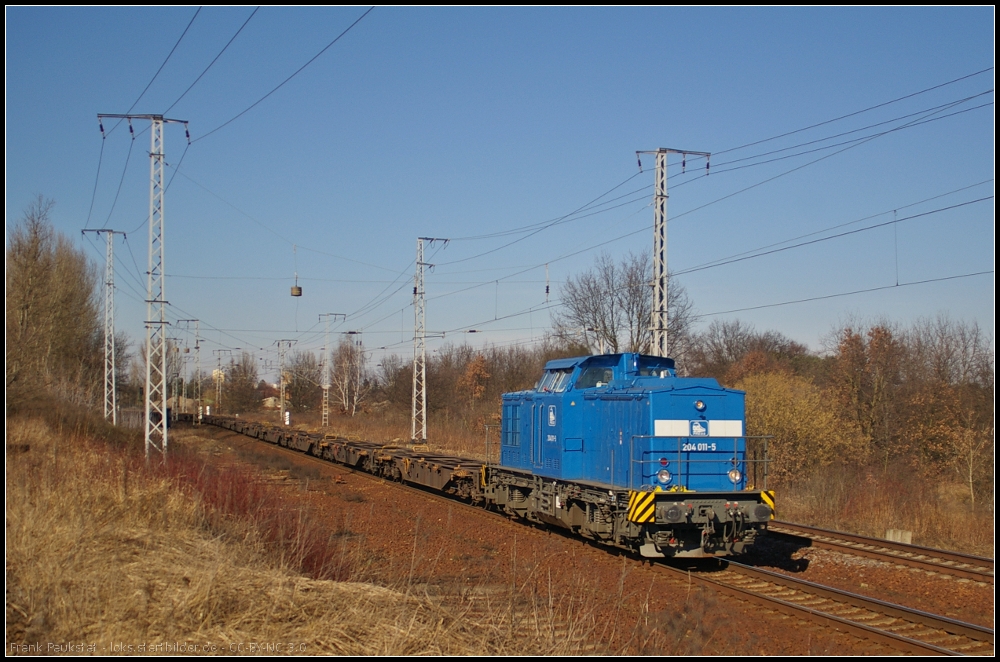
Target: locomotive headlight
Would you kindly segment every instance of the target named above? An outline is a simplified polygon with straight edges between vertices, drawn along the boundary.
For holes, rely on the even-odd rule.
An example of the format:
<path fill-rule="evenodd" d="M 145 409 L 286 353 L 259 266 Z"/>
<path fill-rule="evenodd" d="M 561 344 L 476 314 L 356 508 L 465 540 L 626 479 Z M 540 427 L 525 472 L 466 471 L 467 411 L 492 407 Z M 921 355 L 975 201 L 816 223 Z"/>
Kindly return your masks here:
<path fill-rule="evenodd" d="M 657 474 L 657 479 L 661 484 L 665 485 L 670 482 L 672 476 L 670 472 L 666 469 L 661 469 Z"/>
<path fill-rule="evenodd" d="M 706 408 L 704 401 L 698 400 L 696 400 L 694 404 L 695 409 L 700 412 L 703 412 Z"/>
<path fill-rule="evenodd" d="M 731 482 L 735 484 L 741 480 L 742 476 L 741 472 L 737 468 L 733 468 L 728 472 L 728 476 Z"/>

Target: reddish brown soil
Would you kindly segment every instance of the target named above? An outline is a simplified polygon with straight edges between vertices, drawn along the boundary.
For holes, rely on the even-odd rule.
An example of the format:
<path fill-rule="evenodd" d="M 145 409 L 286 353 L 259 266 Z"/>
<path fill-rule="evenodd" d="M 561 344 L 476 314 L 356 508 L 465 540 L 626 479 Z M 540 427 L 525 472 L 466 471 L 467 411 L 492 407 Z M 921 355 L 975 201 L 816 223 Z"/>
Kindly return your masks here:
<path fill-rule="evenodd" d="M 537 641 L 552 640 L 551 653 L 583 651 L 601 654 L 732 655 L 851 655 L 891 653 L 871 642 L 771 612 L 700 586 L 696 581 L 680 581 L 657 568 L 556 533 L 550 533 L 486 512 L 313 460 L 228 431 L 206 426 L 195 432 L 200 441 L 180 430 L 174 439 L 210 451 L 218 462 L 250 462 L 287 487 L 286 496 L 290 517 L 301 511 L 311 511 L 334 533 L 329 538 L 350 578 L 427 596 L 447 606 L 454 613 L 522 631 Z M 804 550 L 796 559 L 809 561 L 805 570 L 794 574 L 823 583 L 834 583 L 841 575 L 847 583 L 865 575 L 875 595 L 887 583 L 904 587 L 908 584 L 879 569 L 847 571 L 814 550 Z M 961 584 L 939 580 L 953 590 Z M 948 603 L 959 609 L 961 598 Z"/>

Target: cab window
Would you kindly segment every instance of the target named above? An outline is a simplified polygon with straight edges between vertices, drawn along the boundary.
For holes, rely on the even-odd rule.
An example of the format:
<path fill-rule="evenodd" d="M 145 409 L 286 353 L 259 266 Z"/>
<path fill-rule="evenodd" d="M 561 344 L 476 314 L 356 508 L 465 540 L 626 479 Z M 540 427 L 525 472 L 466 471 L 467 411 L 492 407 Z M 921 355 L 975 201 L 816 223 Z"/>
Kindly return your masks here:
<path fill-rule="evenodd" d="M 575 388 L 580 389 L 592 388 L 607 385 L 611 380 L 613 376 L 613 370 L 608 367 L 591 367 L 584 370 L 577 382 Z"/>
<path fill-rule="evenodd" d="M 572 369 L 568 369 L 550 370 L 545 373 L 536 390 L 543 392 L 564 392 L 569 386 Z"/>
<path fill-rule="evenodd" d="M 639 375 L 644 377 L 648 376 L 664 378 L 674 376 L 673 370 L 661 362 L 645 360 L 641 360 L 639 367 Z"/>

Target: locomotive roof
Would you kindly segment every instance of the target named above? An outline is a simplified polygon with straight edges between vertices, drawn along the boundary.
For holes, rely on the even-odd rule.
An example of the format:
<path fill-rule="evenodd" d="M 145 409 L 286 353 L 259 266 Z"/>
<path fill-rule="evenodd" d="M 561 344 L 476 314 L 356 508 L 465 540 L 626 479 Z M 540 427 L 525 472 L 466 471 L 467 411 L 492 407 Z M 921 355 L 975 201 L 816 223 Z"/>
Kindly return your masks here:
<path fill-rule="evenodd" d="M 623 353 L 615 354 L 595 355 L 549 360 L 545 366 L 545 370 L 551 370 L 572 368 L 592 359 L 605 359 L 599 363 L 605 363 L 609 366 L 618 364 L 621 360 Z M 675 368 L 675 363 L 672 358 L 647 355 L 635 354 L 640 360 L 647 359 L 652 362 L 664 365 L 669 368 Z"/>

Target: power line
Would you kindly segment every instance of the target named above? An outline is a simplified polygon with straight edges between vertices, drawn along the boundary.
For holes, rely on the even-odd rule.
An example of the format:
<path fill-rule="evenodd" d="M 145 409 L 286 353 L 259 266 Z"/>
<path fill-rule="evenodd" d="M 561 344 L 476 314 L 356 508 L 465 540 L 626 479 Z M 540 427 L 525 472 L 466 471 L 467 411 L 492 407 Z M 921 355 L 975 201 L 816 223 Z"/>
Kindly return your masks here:
<path fill-rule="evenodd" d="M 469 257 L 442 263 L 441 266 L 445 266 L 460 263 L 479 258 L 498 251 L 525 240 L 536 234 L 565 220 L 577 213 L 585 209 L 598 200 L 641 173 L 637 173 L 586 204 L 567 214 L 551 221 L 529 232 L 523 236 L 502 246 Z"/>
<path fill-rule="evenodd" d="M 919 120 L 914 120 L 901 126 L 866 137 L 830 154 L 825 155 L 741 189 L 688 210 L 673 217 L 674 221 L 682 217 L 700 210 L 775 180 L 797 171 L 805 168 L 837 155 L 865 144 L 893 132 L 913 126 Z"/>
<path fill-rule="evenodd" d="M 108 221 L 109 223 L 112 215 L 121 191 L 132 151 L 135 143 L 135 137 L 133 127 L 129 119 L 129 130 L 131 139 L 130 141 L 129 148 L 119 183 L 111 208 L 108 215 Z M 102 146 L 103 144 L 103 137 L 102 139 Z"/>
<path fill-rule="evenodd" d="M 819 234 L 888 214 L 912 207 L 992 182 L 993 177 L 980 182 L 929 197 L 921 200 L 857 219 L 787 239 L 757 248 L 707 262 L 679 273 L 687 273 L 718 264 L 727 263 L 733 259 L 752 254 L 785 244 L 789 242 L 807 238 Z"/>
<path fill-rule="evenodd" d="M 549 220 L 531 224 L 517 228 L 488 234 L 463 237 L 455 237 L 452 241 L 478 240 L 506 236 L 523 232 L 527 232 L 539 228 L 549 227 L 566 219 L 580 211 L 587 209 L 596 202 L 605 196 L 619 188 L 642 173 L 637 173 L 632 175 L 574 211 Z M 649 188 L 649 186 L 645 186 L 631 192 L 605 202 L 610 202 L 631 195 Z"/>
<path fill-rule="evenodd" d="M 905 221 L 993 199 L 992 195 L 986 197 L 901 218 L 895 219 L 863 228 L 856 229 L 821 238 L 803 242 L 780 248 L 773 249 L 747 256 L 739 257 L 705 266 L 698 267 L 680 271 L 673 275 L 682 275 L 756 258 L 788 250 L 818 243 L 891 225 Z"/>
<path fill-rule="evenodd" d="M 103 154 L 105 143 L 105 139 L 103 131 L 103 126 L 101 126 L 102 139 L 94 185 L 92 193 L 92 197 L 88 212 L 87 220 L 85 224 L 85 228 L 89 227 L 94 205 L 96 198 L 96 194 L 98 186 L 100 173 L 103 160 Z"/>
<path fill-rule="evenodd" d="M 534 234 L 541 230 L 559 223 L 564 222 L 570 219 L 574 213 L 578 213 L 579 211 L 588 209 L 597 201 L 609 193 L 615 190 L 629 181 L 640 173 L 635 174 L 610 189 L 593 200 L 582 206 L 573 212 L 542 223 L 529 225 L 523 227 L 501 232 L 484 235 L 465 237 L 459 238 L 467 240 L 475 239 L 488 238 L 498 236 L 503 236 L 520 232 L 524 232 L 533 231 Z M 403 288 L 400 287 L 380 301 L 378 296 L 381 296 L 381 293 L 375 297 L 373 301 L 371 301 L 363 306 L 359 309 L 352 313 L 351 317 L 353 318 L 361 314 L 370 309 L 377 307 L 383 302 L 389 299 L 400 290 Z M 949 107 L 966 100 L 970 99 L 975 97 L 966 97 L 968 98 L 946 104 L 921 111 L 919 112 L 929 112 L 939 110 L 943 108 Z M 236 209 L 252 220 L 256 222 L 273 233 L 282 238 L 282 239 L 291 243 L 288 239 L 282 237 L 262 223 L 248 214 L 231 205 Z M 621 236 L 611 240 L 607 242 L 602 242 L 598 244 L 585 250 L 590 250 L 600 246 L 632 235 L 642 231 L 643 230 L 638 230 L 638 231 Z M 607 204 L 615 200 L 620 199 L 649 188 L 650 187 L 646 186 L 631 192 L 618 197 L 611 200 L 606 201 L 601 205 Z M 639 201 L 639 199 L 634 199 L 620 205 L 603 210 L 594 212 L 587 215 L 592 215 L 598 213 L 603 213 L 603 211 L 609 211 L 612 209 L 634 203 Z M 350 258 L 346 258 L 334 254 L 326 253 L 322 251 L 313 251 L 318 253 L 341 259 L 357 262 L 359 261 L 354 260 L 350 260 Z M 511 245 L 509 244 L 491 250 L 474 257 L 478 257 L 500 250 L 505 247 Z M 909 128 L 918 124 L 915 122 L 904 126 L 905 127 L 897 127 L 891 130 L 897 130 L 901 128 Z M 441 265 L 446 265 L 464 261 L 468 260 L 473 258 L 463 258 L 465 259 L 444 263 Z M 862 139 L 872 139 L 879 136 L 884 135 L 889 132 L 884 132 L 873 136 L 868 136 Z M 383 267 L 379 267 L 376 265 L 361 263 L 369 266 L 377 268 L 384 269 Z M 696 210 L 688 210 L 688 211 L 678 215 L 679 217 Z M 482 286 L 495 281 L 491 280 L 491 281 L 481 283 L 478 285 Z M 914 114 L 909 114 L 896 119 L 910 117 Z M 398 274 L 397 277 L 393 282 L 398 282 L 400 277 Z M 528 269 L 538 268 L 538 264 L 534 266 Z M 185 174 L 184 176 L 190 180 L 195 181 L 193 180 Z M 973 96 L 980 96 L 989 92 L 985 92 L 978 95 Z M 817 141 L 811 141 L 808 143 L 803 144 L 811 144 Z M 383 291 L 383 293 L 390 288 L 386 287 Z M 503 278 L 505 279 L 510 277 L 513 275 L 509 275 Z M 725 172 L 729 170 L 716 171 L 719 172 Z M 221 197 L 209 191 L 211 193 L 222 199 Z M 835 146 L 826 146 L 828 149 Z M 564 256 L 561 258 L 556 259 L 563 259 L 568 256 Z M 827 139 L 837 136 L 832 136 L 825 139 Z M 570 255 L 579 254 L 576 252 Z M 196 182 L 193 182 L 200 186 L 202 186 Z M 582 218 L 584 216 L 578 216 L 578 218 Z M 773 152 L 769 152 L 764 154 L 774 153 Z M 942 118 L 934 118 L 937 119 L 944 119 Z M 836 134 L 839 135 L 845 135 L 843 134 Z M 884 124 L 883 122 L 878 124 Z M 747 188 L 742 190 L 748 190 Z M 516 243 L 515 241 L 510 243 Z M 755 158 L 753 157 L 747 157 L 750 158 Z M 758 164 L 752 164 L 755 165 L 760 165 Z"/>
<path fill-rule="evenodd" d="M 873 110 L 944 87 L 993 70 L 992 66 L 976 72 L 962 76 L 940 84 L 884 102 L 828 120 L 823 121 L 812 125 L 767 138 L 748 143 L 737 147 L 715 151 L 716 155 L 734 151 L 774 140 L 805 131 L 828 124 Z"/>
<path fill-rule="evenodd" d="M 129 115 L 156 79 L 166 65 L 199 14 L 202 8 L 199 6 L 182 33 L 165 59 L 144 89 L 129 108 L 124 115 Z M 121 123 L 124 119 L 120 119 L 108 133 L 112 133 Z"/>
<path fill-rule="evenodd" d="M 223 128 L 251 110 L 287 83 L 296 76 L 337 42 L 374 9 L 373 5 L 341 33 L 308 61 L 274 88 L 244 110 L 214 129 L 196 139 L 194 142 L 204 139 Z"/>
<path fill-rule="evenodd" d="M 736 313 L 795 304 L 822 300 L 897 288 L 965 278 L 983 275 L 993 274 L 995 270 L 988 270 L 978 272 L 949 276 L 876 287 L 833 294 L 775 303 L 703 314 L 694 316 L 697 318 Z"/>
<path fill-rule="evenodd" d="M 956 111 L 939 117 L 925 118 L 879 133 L 861 137 L 792 154 L 740 166 L 718 170 L 715 174 L 720 174 L 757 166 L 821 151 L 845 145 L 864 142 L 869 138 L 883 136 L 896 131 L 907 129 L 938 121 L 986 107 L 994 105 L 992 101 L 972 107 Z M 953 107 L 962 101 L 945 104 L 944 108 Z M 926 111 L 921 111 L 918 113 L 914 113 L 910 116 L 920 114 Z M 982 94 L 990 94 L 991 90 Z M 747 157 L 751 159 L 760 157 Z"/>
<path fill-rule="evenodd" d="M 780 251 L 812 244 L 836 238 L 885 226 L 891 224 L 961 207 L 991 199 L 995 196 L 987 196 L 976 200 L 969 201 L 930 211 L 921 213 L 868 227 L 842 233 L 828 237 L 806 242 L 792 246 L 754 255 L 748 257 L 744 257 L 717 264 L 712 264 L 697 268 L 678 272 L 672 275 L 678 275 L 688 273 L 699 270 L 707 269 L 712 267 L 752 258 Z M 550 305 L 539 308 L 529 308 L 528 310 L 513 314 L 496 318 L 498 320 L 521 315 L 540 310 L 543 310 L 562 305 L 562 300 L 557 300 Z M 496 320 L 487 320 L 477 324 L 467 325 L 447 332 L 452 332 L 463 329 L 472 328 L 476 326 L 483 326 L 491 323 Z M 829 295 L 822 297 L 817 297 L 819 299 L 842 295 Z M 466 288 L 466 290 L 460 290 L 449 294 L 461 292 L 473 288 Z M 449 295 L 445 294 L 433 298 L 441 298 Z M 934 279 L 926 281 L 919 281 L 920 283 L 925 282 L 932 282 Z M 787 305 L 784 303 L 780 304 L 769 304 L 772 305 Z M 926 200 L 912 204 L 919 204 L 928 200 Z M 977 272 L 976 275 L 989 272 Z M 481 284 L 482 285 L 488 284 L 493 281 Z M 941 196 L 935 196 L 929 200 Z M 813 299 L 802 300 L 804 301 L 813 300 Z M 731 312 L 740 312 L 738 311 L 728 311 Z M 722 313 L 712 313 L 715 314 L 724 314 Z"/>
<path fill-rule="evenodd" d="M 541 230 L 538 228 L 531 228 L 531 230 L 515 230 L 518 231 L 529 231 L 533 230 L 537 231 Z M 506 233 L 494 233 L 498 236 L 501 236 Z M 493 282 L 492 280 L 486 283 L 482 283 L 481 285 L 484 285 Z M 483 235 L 483 238 L 489 238 L 489 235 Z M 604 243 L 608 243 L 610 242 L 605 242 L 601 244 L 597 244 L 599 245 L 597 246 L 604 245 Z M 512 233 L 516 231 L 508 231 L 508 233 Z M 560 219 L 556 219 L 557 222 Z M 640 232 L 643 231 L 645 230 L 640 230 Z M 636 234 L 634 233 L 629 233 L 632 234 Z M 374 265 L 369 265 L 372 266 L 376 266 Z M 534 268 L 538 268 L 536 267 L 531 267 Z M 835 120 L 831 120 L 829 121 L 833 121 Z M 687 212 L 685 213 L 689 213 L 691 212 Z M 496 249 L 494 250 L 498 250 L 500 249 Z M 586 250 L 590 250 L 592 249 L 588 249 Z M 385 290 L 382 291 L 385 292 Z M 388 299 L 388 297 L 385 298 Z M 863 111 L 858 111 L 861 112 Z M 543 229 L 545 228 L 540 228 Z M 392 296 L 391 294 L 390 297 Z M 910 96 L 912 96 L 911 94 Z M 793 131 L 792 133 L 794 133 Z M 628 236 L 627 234 L 626 236 Z M 492 252 L 491 250 L 490 252 Z M 505 278 L 507 278 L 506 276 Z M 394 292 L 393 294 L 395 294 Z"/>
<path fill-rule="evenodd" d="M 742 159 L 738 159 L 726 163 L 735 163 L 742 160 L 757 158 L 767 155 L 831 139 L 891 122 L 912 117 L 916 115 L 925 115 L 923 117 L 885 131 L 865 136 L 842 143 L 826 146 L 792 155 L 788 155 L 767 161 L 719 170 L 714 174 L 720 174 L 731 171 L 804 155 L 812 152 L 832 149 L 844 145 L 849 145 L 833 154 L 829 154 L 753 185 L 717 199 L 708 203 L 677 215 L 674 220 L 687 214 L 751 189 L 800 169 L 808 166 L 874 139 L 896 131 L 921 125 L 931 121 L 935 121 L 980 108 L 992 104 L 985 104 L 935 118 L 928 118 L 927 114 L 932 115 L 980 96 L 991 93 L 992 89 L 981 93 L 912 113 L 866 127 L 803 143 L 793 146 Z M 458 239 L 473 239 L 488 238 L 524 232 L 529 232 L 525 236 L 496 248 L 468 257 L 443 263 L 439 266 L 455 264 L 479 258 L 501 250 L 526 239 L 543 230 L 570 220 L 577 220 L 586 216 L 580 216 L 576 218 L 571 217 L 586 209 L 595 202 L 631 179 L 629 178 L 615 187 L 599 196 L 582 207 L 565 215 L 541 224 L 534 224 L 511 230 L 487 235 L 480 235 L 472 237 L 464 237 Z M 812 128 L 858 114 L 888 104 L 881 104 L 876 106 L 807 127 Z M 687 181 L 679 183 L 675 187 L 706 177 L 708 175 L 701 175 Z M 781 137 L 806 130 L 800 129 L 776 137 Z M 639 200 L 632 200 L 607 210 L 636 202 Z M 902 97 L 896 101 L 923 93 L 918 92 Z M 944 86 L 943 85 L 928 88 L 924 92 Z M 733 148 L 716 153 L 732 151 L 739 148 Z M 642 191 L 650 187 L 644 187 L 634 192 Z M 969 76 L 951 81 L 956 82 Z M 625 237 L 620 237 L 611 241 L 614 241 Z M 634 177 L 641 173 L 637 173 Z"/>
<path fill-rule="evenodd" d="M 397 274 L 397 270 L 369 263 L 308 247 L 299 242 L 294 242 L 226 199 L 180 170 L 179 166 L 172 166 L 176 173 L 243 216 L 288 244 L 309 252 L 385 271 Z"/>
<path fill-rule="evenodd" d="M 260 8 L 258 5 L 222 49 L 194 81 L 163 113 L 165 116 L 175 105 L 181 101 L 184 97 L 200 80 L 209 70 L 234 41 L 257 12 Z"/>
<path fill-rule="evenodd" d="M 775 154 L 841 137 L 901 120 L 925 113 L 949 108 L 959 104 L 994 92 L 992 88 L 983 92 L 954 101 L 924 109 L 858 128 L 786 147 L 728 161 L 716 164 L 718 166 L 724 166 Z M 734 170 L 730 168 L 725 171 Z"/>

